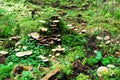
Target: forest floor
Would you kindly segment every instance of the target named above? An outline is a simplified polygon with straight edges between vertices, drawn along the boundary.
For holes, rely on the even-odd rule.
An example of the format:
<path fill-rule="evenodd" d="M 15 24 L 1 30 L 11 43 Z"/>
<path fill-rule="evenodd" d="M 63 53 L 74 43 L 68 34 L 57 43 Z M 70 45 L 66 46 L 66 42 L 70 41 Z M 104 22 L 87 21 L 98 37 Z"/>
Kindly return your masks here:
<path fill-rule="evenodd" d="M 116 0 L 117 1 L 111 1 L 113 0 L 102 2 L 104 1 L 86 0 L 65 0 L 67 1 L 59 0 L 19 0 L 21 1 L 13 0 L 0 0 L 0 80 L 119 80 L 120 78 L 120 2 Z"/>

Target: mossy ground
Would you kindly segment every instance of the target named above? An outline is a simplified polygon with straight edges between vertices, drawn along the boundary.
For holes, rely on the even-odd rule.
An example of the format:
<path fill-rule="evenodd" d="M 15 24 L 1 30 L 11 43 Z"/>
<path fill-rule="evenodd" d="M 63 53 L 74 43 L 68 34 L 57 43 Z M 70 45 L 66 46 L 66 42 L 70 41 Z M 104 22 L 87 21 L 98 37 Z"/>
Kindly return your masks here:
<path fill-rule="evenodd" d="M 52 76 L 50 80 L 56 80 L 54 79 L 63 80 L 99 80 L 99 76 L 98 78 L 96 71 L 97 70 L 99 66 L 105 66 L 109 64 L 113 64 L 117 67 L 111 71 L 114 72 L 114 75 L 110 76 L 111 72 L 104 76 L 100 79 L 111 80 L 116 80 L 120 79 L 120 3 L 119 0 L 116 0 L 114 3 L 112 0 L 104 2 L 100 1 L 90 0 L 38 0 L 1 0 L 0 3 L 0 51 L 6 51 L 9 53 L 8 54 L 5 58 L 5 62 L 4 64 L 0 64 L 0 80 L 3 80 L 9 78 L 17 80 L 39 80 L 45 75 L 49 72 L 57 67 L 61 69 L 59 73 L 54 76 Z M 38 56 L 42 55 L 47 57 L 50 58 L 49 55 L 53 55 L 52 50 L 54 48 L 57 46 L 56 44 L 51 46 L 42 46 L 38 44 L 38 42 L 28 36 L 31 32 L 37 32 L 41 35 L 49 35 L 50 37 L 49 30 L 48 33 L 41 33 L 39 29 L 41 27 L 49 28 L 50 24 L 49 22 L 50 18 L 55 15 L 60 16 L 60 20 L 59 27 L 61 27 L 61 32 L 60 30 L 61 38 L 61 45 L 65 48 L 65 52 L 61 53 L 60 56 L 51 61 L 45 62 L 38 58 Z M 33 71 L 24 71 L 23 70 L 22 75 L 18 75 L 14 76 L 11 72 L 14 66 L 16 65 L 20 65 L 20 64 L 28 66 L 32 66 L 34 68 Z M 32 50 L 32 55 L 23 57 L 18 57 L 15 55 L 18 51 L 15 50 L 19 48 L 19 52 L 22 51 L 27 51 Z M 97 36 L 104 38 L 105 36 L 109 36 L 111 38 L 108 40 L 114 40 L 108 44 L 106 44 L 107 40 L 100 40 L 102 41 L 97 40 Z M 13 41 L 9 40 L 9 39 L 14 36 L 19 36 L 22 38 L 18 41 Z M 43 70 L 38 70 L 38 66 L 49 68 L 49 71 Z M 78 30 L 69 29 L 69 25 L 71 25 L 77 29 Z M 14 45 L 19 42 L 21 42 L 20 46 L 16 46 Z M 35 11 L 36 9 L 36 13 L 32 15 L 32 12 Z M 86 30 L 86 31 L 82 33 L 82 30 Z M 25 50 L 24 47 L 28 47 Z M 116 54 L 117 51 L 119 54 Z M 97 50 L 97 52 L 94 51 Z M 34 16 L 33 18 L 31 17 Z"/>

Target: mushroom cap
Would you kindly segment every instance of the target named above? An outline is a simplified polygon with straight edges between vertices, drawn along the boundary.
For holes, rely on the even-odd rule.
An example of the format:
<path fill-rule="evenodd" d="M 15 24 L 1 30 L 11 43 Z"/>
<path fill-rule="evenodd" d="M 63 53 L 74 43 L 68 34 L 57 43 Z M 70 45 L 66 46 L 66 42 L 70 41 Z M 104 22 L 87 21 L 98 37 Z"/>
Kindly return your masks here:
<path fill-rule="evenodd" d="M 66 25 L 69 27 L 70 27 L 74 26 L 71 24 Z"/>
<path fill-rule="evenodd" d="M 60 56 L 60 53 L 56 53 L 55 57 L 56 56 Z"/>
<path fill-rule="evenodd" d="M 96 39 L 100 40 L 104 39 L 102 37 L 98 36 L 97 35 Z"/>
<path fill-rule="evenodd" d="M 17 51 L 16 56 L 21 57 L 25 56 L 24 52 L 18 52 Z"/>
<path fill-rule="evenodd" d="M 47 22 L 43 20 L 39 20 L 40 23 L 45 23 Z"/>
<path fill-rule="evenodd" d="M 106 36 L 105 35 L 104 40 L 109 40 L 110 38 L 110 36 Z"/>
<path fill-rule="evenodd" d="M 34 32 L 30 34 L 32 38 L 37 39 L 41 36 L 36 32 Z"/>
<path fill-rule="evenodd" d="M 49 59 L 44 59 L 41 61 L 45 62 L 49 61 Z"/>
<path fill-rule="evenodd" d="M 0 51 L 0 55 L 1 54 L 5 55 L 9 53 L 6 51 Z"/>
<path fill-rule="evenodd" d="M 24 54 L 27 55 L 31 55 L 32 53 L 32 51 L 25 51 Z"/>
<path fill-rule="evenodd" d="M 58 20 L 52 20 L 52 22 L 57 23 L 60 21 Z"/>
<path fill-rule="evenodd" d="M 86 33 L 88 31 L 84 29 L 80 31 L 83 33 Z"/>
<path fill-rule="evenodd" d="M 26 51 L 22 52 L 18 52 L 17 51 L 16 56 L 21 57 L 25 56 L 26 55 L 31 55 L 32 53 L 32 51 Z"/>
<path fill-rule="evenodd" d="M 40 55 L 39 57 L 38 55 L 39 58 L 43 60 L 47 58 L 45 57 Z"/>
<path fill-rule="evenodd" d="M 104 66 L 102 66 L 98 68 L 97 70 L 97 74 L 99 77 L 103 77 L 101 76 L 108 73 L 108 68 Z"/>
<path fill-rule="evenodd" d="M 20 44 L 22 43 L 18 42 L 14 45 L 17 46 L 22 45 Z"/>
<path fill-rule="evenodd" d="M 44 32 L 46 32 L 48 29 L 49 28 L 41 27 L 39 29 Z"/>
<path fill-rule="evenodd" d="M 57 49 L 52 49 L 53 52 L 57 51 L 55 50 Z"/>
<path fill-rule="evenodd" d="M 53 52 L 60 51 L 65 51 L 65 48 L 62 48 L 61 45 L 59 45 L 54 49 L 52 49 Z"/>
<path fill-rule="evenodd" d="M 111 64 L 108 64 L 107 67 L 110 68 L 115 68 L 115 65 Z"/>

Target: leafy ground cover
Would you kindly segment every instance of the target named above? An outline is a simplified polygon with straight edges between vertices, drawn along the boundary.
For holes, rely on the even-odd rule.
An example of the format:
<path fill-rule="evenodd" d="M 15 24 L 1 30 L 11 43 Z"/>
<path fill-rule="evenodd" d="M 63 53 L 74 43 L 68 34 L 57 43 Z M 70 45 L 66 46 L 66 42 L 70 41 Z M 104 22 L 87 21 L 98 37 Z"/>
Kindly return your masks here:
<path fill-rule="evenodd" d="M 0 80 L 119 80 L 120 78 L 120 20 L 120 4 L 119 0 L 108 0 L 110 1 L 102 0 L 64 0 L 66 1 L 60 0 L 46 0 L 48 1 L 42 0 L 0 0 Z"/>

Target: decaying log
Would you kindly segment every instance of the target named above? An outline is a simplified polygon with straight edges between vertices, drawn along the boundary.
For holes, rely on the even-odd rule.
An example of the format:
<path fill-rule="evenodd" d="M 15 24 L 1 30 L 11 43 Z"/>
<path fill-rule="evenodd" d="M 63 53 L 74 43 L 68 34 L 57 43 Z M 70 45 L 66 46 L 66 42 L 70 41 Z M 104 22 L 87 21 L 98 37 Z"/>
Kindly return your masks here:
<path fill-rule="evenodd" d="M 49 78 L 50 78 L 56 74 L 60 71 L 60 68 L 55 68 L 55 69 L 42 78 L 42 80 L 49 80 Z"/>

